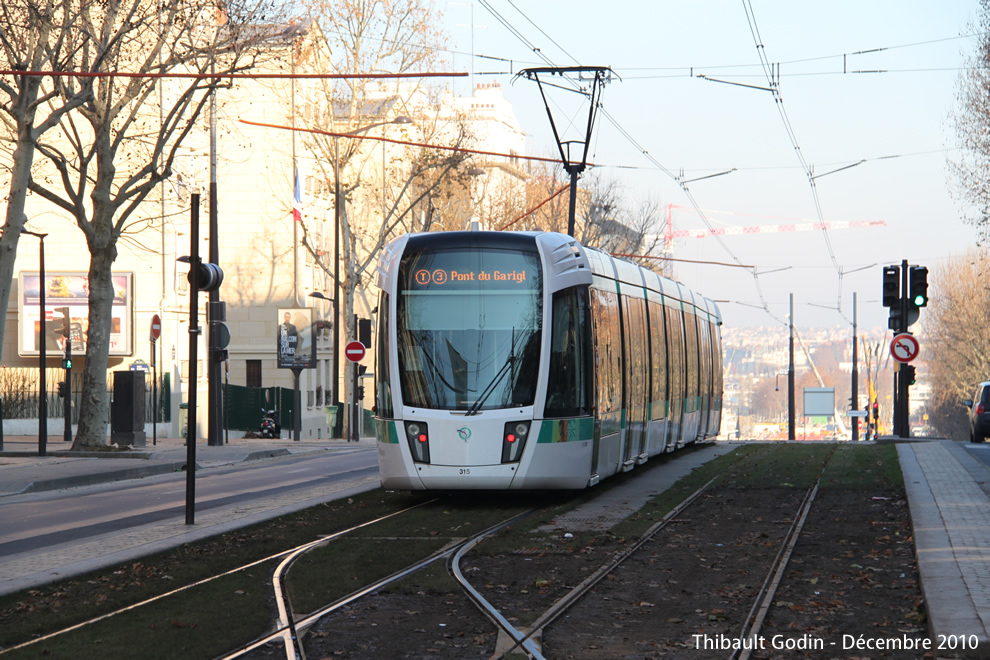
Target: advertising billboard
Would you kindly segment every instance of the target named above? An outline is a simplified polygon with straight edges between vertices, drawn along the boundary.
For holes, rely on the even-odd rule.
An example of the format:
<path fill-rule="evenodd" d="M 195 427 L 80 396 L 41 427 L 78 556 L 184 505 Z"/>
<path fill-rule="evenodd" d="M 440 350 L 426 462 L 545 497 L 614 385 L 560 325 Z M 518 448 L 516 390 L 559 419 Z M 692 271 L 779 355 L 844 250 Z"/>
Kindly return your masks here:
<path fill-rule="evenodd" d="M 303 369 L 316 368 L 316 344 L 314 340 L 313 325 L 313 314 L 311 308 L 277 308 L 276 333 L 277 368 Z"/>
<path fill-rule="evenodd" d="M 85 354 L 88 333 L 89 311 L 88 272 L 45 271 L 45 292 L 46 352 L 51 356 L 64 351 L 63 337 L 60 331 L 63 315 L 55 309 L 68 306 L 69 310 L 73 355 Z M 41 288 L 40 275 L 38 271 L 21 271 L 19 276 L 18 317 L 18 355 L 23 356 L 36 356 L 40 354 L 41 329 L 41 312 L 39 305 Z M 111 311 L 109 355 L 114 356 L 133 356 L 133 273 L 112 273 L 114 295 Z"/>

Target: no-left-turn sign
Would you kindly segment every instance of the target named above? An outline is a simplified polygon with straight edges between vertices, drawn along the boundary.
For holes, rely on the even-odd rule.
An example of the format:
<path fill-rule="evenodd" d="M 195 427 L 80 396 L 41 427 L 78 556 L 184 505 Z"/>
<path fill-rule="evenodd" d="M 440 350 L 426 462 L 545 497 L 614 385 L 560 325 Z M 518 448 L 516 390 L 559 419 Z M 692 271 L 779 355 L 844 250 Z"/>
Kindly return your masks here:
<path fill-rule="evenodd" d="M 891 356 L 899 362 L 906 363 L 915 359 L 918 355 L 920 348 L 918 341 L 914 336 L 908 333 L 902 333 L 894 336 L 891 342 L 890 349 Z"/>

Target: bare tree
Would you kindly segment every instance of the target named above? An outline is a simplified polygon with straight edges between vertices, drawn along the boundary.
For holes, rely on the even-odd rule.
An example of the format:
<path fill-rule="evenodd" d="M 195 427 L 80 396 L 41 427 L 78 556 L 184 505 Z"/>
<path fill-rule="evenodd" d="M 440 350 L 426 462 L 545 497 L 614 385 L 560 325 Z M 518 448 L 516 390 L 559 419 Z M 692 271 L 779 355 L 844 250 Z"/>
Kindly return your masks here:
<path fill-rule="evenodd" d="M 443 223 L 443 209 L 456 188 L 466 186 L 465 153 L 456 149 L 469 145 L 470 138 L 461 120 L 442 102 L 440 90 L 430 88 L 417 78 L 374 77 L 379 74 L 407 74 L 436 71 L 445 37 L 438 28 L 439 16 L 426 0 L 306 0 L 311 18 L 323 29 L 330 46 L 329 61 L 320 62 L 321 53 L 313 53 L 315 67 L 353 76 L 346 79 L 323 82 L 305 91 L 311 112 L 298 119 L 312 129 L 330 129 L 329 134 L 317 132 L 303 134 L 303 146 L 312 155 L 320 178 L 331 183 L 336 194 L 334 214 L 338 224 L 340 286 L 343 299 L 336 301 L 345 336 L 351 336 L 356 292 L 370 284 L 371 269 L 383 244 L 400 233 L 436 229 Z M 318 266 L 333 278 L 339 266 L 313 239 L 314 229 L 302 223 L 304 245 Z M 409 142 L 413 134 L 419 143 L 442 145 L 444 149 L 389 144 L 381 141 L 387 137 Z M 354 384 L 346 380 L 344 394 L 346 399 Z"/>
<path fill-rule="evenodd" d="M 631 209 L 620 184 L 616 180 L 594 175 L 587 178 L 588 204 L 584 222 L 581 227 L 580 239 L 583 244 L 593 246 L 614 254 L 631 255 L 630 259 L 645 267 L 662 273 L 662 263 L 649 257 L 660 244 L 665 220 L 660 202 L 653 200 L 648 200 Z"/>
<path fill-rule="evenodd" d="M 6 316 L 11 292 L 15 257 L 21 231 L 27 221 L 25 207 L 37 140 L 46 132 L 57 126 L 63 116 L 84 102 L 91 93 L 91 80 L 71 77 L 45 77 L 28 73 L 40 71 L 64 71 L 68 69 L 75 52 L 89 37 L 75 25 L 82 5 L 74 0 L 53 1 L 11 0 L 0 9 L 0 47 L 3 53 L 0 68 L 13 71 L 25 71 L 24 75 L 0 75 L 0 114 L 4 131 L 0 138 L 0 149 L 5 155 L 4 167 L 9 169 L 10 184 L 6 202 L 6 216 L 0 241 L 0 313 Z M 4 341 L 5 324 L 0 324 L 0 358 Z"/>
<path fill-rule="evenodd" d="M 270 5 L 226 3 L 221 12 L 214 3 L 197 0 L 169 0 L 165 2 L 129 1 L 81 5 L 74 24 L 87 38 L 74 46 L 68 65 L 75 71 L 91 71 L 98 74 L 92 93 L 77 109 L 63 115 L 57 131 L 50 131 L 36 148 L 47 160 L 47 171 L 29 180 L 29 189 L 72 216 L 85 236 L 91 259 L 88 273 L 89 321 L 78 430 L 73 450 L 105 444 L 107 412 L 106 381 L 114 292 L 110 270 L 117 255 L 117 241 L 144 200 L 169 176 L 181 142 L 194 125 L 214 88 L 227 84 L 221 76 L 251 67 L 245 57 L 259 38 L 258 30 L 248 29 L 270 9 Z M 171 79 L 165 102 L 157 104 L 158 75 L 170 73 L 189 76 Z M 65 105 L 69 100 L 63 96 L 57 102 Z"/>
<path fill-rule="evenodd" d="M 959 148 L 954 159 L 950 157 L 948 164 L 949 173 L 955 183 L 954 196 L 967 206 L 964 214 L 967 221 L 976 227 L 983 241 L 990 235 L 990 179 L 986 176 L 990 165 L 990 114 L 986 111 L 990 103 L 990 0 L 981 0 L 977 29 L 972 30 L 980 35 L 976 51 L 967 57 L 958 81 L 956 94 L 957 106 L 952 115 L 955 127 L 956 139 Z"/>
<path fill-rule="evenodd" d="M 966 255 L 934 267 L 931 273 L 931 288 L 939 293 L 931 297 L 923 315 L 926 354 L 932 393 L 928 406 L 929 423 L 940 435 L 962 439 L 967 436 L 965 410 L 960 403 L 973 395 L 977 384 L 990 378 L 990 339 L 985 331 L 990 323 L 990 255 L 984 250 L 972 250 Z"/>
<path fill-rule="evenodd" d="M 637 205 L 626 197 L 623 187 L 616 180 L 593 173 L 582 178 L 583 186 L 578 190 L 575 230 L 576 236 L 582 244 L 615 254 L 634 255 L 631 259 L 644 267 L 663 273 L 663 262 L 650 257 L 661 243 L 666 220 L 658 200 L 650 199 Z M 565 179 L 562 165 L 558 164 L 540 164 L 532 181 L 529 197 L 531 208 L 539 208 L 513 229 L 537 229 L 548 231 L 565 232 L 568 224 L 569 202 L 566 194 L 558 194 L 563 188 Z"/>

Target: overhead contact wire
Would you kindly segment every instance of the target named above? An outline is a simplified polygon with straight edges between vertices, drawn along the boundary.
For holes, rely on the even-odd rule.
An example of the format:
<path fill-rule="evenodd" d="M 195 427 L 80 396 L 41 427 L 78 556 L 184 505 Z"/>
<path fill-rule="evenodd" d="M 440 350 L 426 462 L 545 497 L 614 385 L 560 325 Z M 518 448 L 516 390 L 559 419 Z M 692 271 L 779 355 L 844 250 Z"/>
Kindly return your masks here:
<path fill-rule="evenodd" d="M 824 220 L 824 216 L 812 166 L 810 166 L 805 158 L 784 105 L 779 86 L 779 64 L 776 77 L 773 71 L 773 66 L 768 60 L 752 6 L 750 0 L 742 0 L 751 34 L 754 40 L 768 86 L 773 96 L 777 110 L 796 155 L 808 179 L 817 216 L 821 225 L 822 233 L 828 253 L 838 278 L 837 307 L 841 314 L 841 298 L 843 274 L 835 254 Z"/>

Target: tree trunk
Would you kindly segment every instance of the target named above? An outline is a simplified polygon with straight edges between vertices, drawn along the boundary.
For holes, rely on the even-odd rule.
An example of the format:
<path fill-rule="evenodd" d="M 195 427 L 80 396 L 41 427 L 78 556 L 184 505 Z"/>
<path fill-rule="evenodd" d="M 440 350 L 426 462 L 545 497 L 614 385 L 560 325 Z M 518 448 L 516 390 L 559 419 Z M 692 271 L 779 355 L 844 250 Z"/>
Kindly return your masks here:
<path fill-rule="evenodd" d="M 89 297 L 89 309 L 86 359 L 83 368 L 83 381 L 79 404 L 79 424 L 72 450 L 82 450 L 106 445 L 109 398 L 107 391 L 107 368 L 109 357 L 110 331 L 114 289 L 111 275 L 113 263 L 117 255 L 115 242 L 99 233 L 94 237 L 90 237 L 89 246 L 91 261 L 88 275 Z M 100 226 L 100 219 L 94 217 L 94 225 Z"/>
<path fill-rule="evenodd" d="M 35 139 L 33 133 L 33 125 L 35 116 L 34 105 L 40 85 L 40 78 L 36 77 L 26 81 L 19 105 L 23 112 L 18 119 L 17 143 L 13 153 L 10 189 L 3 233 L 0 237 L 0 310 L 6 315 L 9 305 L 17 248 L 21 230 L 26 222 L 25 207 L 28 187 L 35 150 Z M 2 355 L 6 323 L 0 323 L 0 359 Z"/>

